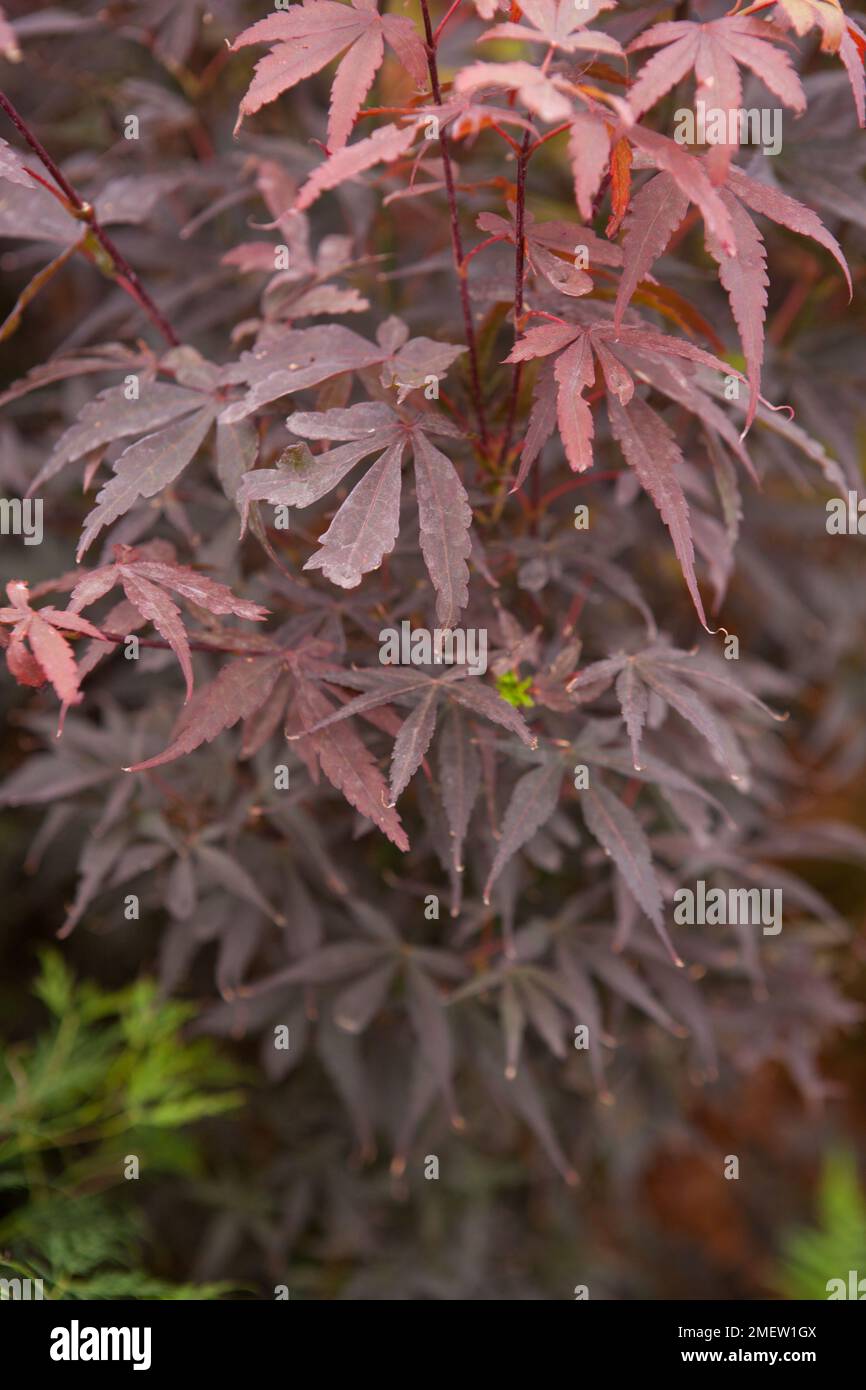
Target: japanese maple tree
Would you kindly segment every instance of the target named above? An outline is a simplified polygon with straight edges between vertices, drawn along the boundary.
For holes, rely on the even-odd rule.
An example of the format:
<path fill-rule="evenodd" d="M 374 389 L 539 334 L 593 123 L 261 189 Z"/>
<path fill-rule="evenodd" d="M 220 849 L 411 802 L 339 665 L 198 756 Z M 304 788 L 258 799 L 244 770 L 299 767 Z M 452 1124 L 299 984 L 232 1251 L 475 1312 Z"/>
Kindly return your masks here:
<path fill-rule="evenodd" d="M 383 1145 L 395 1176 L 437 1142 L 506 1148 L 522 1130 L 568 1184 L 593 1160 L 596 1105 L 633 1092 L 645 1030 L 672 1040 L 682 1074 L 706 1081 L 778 1057 L 810 1099 L 823 1094 L 817 1050 L 849 1008 L 819 968 L 819 943 L 846 931 L 838 911 L 799 870 L 803 856 L 864 860 L 866 837 L 810 808 L 809 783 L 862 765 L 866 747 L 851 731 L 857 692 L 832 676 L 855 652 L 863 602 L 856 540 L 828 542 L 823 500 L 862 483 L 855 439 L 862 426 L 862 339 L 864 31 L 836 0 L 638 6 L 606 0 L 372 0 L 108 6 L 86 0 L 65 11 L 5 8 L 0 224 L 15 285 L 0 334 L 11 373 L 2 397 L 5 494 L 43 506 L 47 539 L 37 553 L 4 535 L 8 604 L 0 613 L 0 638 L 31 749 L 2 785 L 4 805 L 47 807 L 35 854 L 72 839 L 80 855 L 78 892 L 57 930 L 121 929 L 129 891 L 155 926 L 165 987 L 211 989 L 199 951 L 215 945 L 215 991 L 200 1026 L 235 1038 L 260 1035 L 262 1062 L 275 1087 L 321 1062 L 367 1160 Z M 694 879 L 785 886 L 785 931 L 769 945 L 734 929 L 673 926 L 673 890 Z M 47 47 L 69 45 L 74 64 L 132 43 L 141 58 L 82 139 L 63 124 L 76 95 L 38 88 Z M 680 144 L 673 114 L 701 102 L 726 114 L 769 105 L 780 110 L 785 143 L 777 159 L 738 141 Z M 488 667 L 383 662 L 382 631 L 485 632 Z M 50 343 L 40 358 L 14 355 L 33 324 Z M 290 1050 L 273 1049 L 279 1024 L 289 1025 Z M 818 578 L 797 557 L 808 540 Z M 832 148 L 810 164 L 811 139 Z"/>

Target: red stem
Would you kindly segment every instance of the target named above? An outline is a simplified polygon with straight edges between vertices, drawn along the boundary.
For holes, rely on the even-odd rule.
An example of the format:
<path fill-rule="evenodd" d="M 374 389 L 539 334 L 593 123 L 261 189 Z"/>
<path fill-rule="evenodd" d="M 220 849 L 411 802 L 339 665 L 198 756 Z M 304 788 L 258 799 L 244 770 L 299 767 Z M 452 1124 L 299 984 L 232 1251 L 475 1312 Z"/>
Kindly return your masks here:
<path fill-rule="evenodd" d="M 482 448 L 486 451 L 488 443 L 486 420 L 481 389 L 476 335 L 473 323 L 451 160 L 447 135 L 441 130 L 439 138 L 449 211 L 453 256 L 457 273 L 466 340 L 469 352 L 472 393 Z M 426 54 L 433 98 L 437 106 L 442 107 L 442 93 L 439 79 L 435 40 L 427 0 L 420 0 L 426 39 Z"/>
<path fill-rule="evenodd" d="M 441 34 L 449 20 L 463 0 L 453 0 L 453 3 L 437 27 L 433 36 L 433 43 L 437 46 Z"/>
<path fill-rule="evenodd" d="M 109 258 L 119 283 L 147 314 L 171 347 L 181 345 L 171 326 L 147 294 L 137 275 L 100 224 L 92 206 L 82 198 L 67 180 L 55 162 L 6 96 L 0 91 L 0 105 L 23 138 L 39 159 L 66 198 L 70 212 L 76 219 L 87 224 Z"/>
<path fill-rule="evenodd" d="M 466 255 L 464 264 L 468 264 L 475 255 L 494 244 L 496 244 L 508 239 L 504 234 L 489 237 L 483 242 L 477 245 Z"/>
<path fill-rule="evenodd" d="M 540 500 L 540 507 L 545 508 L 560 497 L 572 491 L 593 483 L 612 479 L 618 477 L 620 470 L 604 470 L 597 472 L 587 473 L 567 480 L 553 488 L 543 495 Z"/>
<path fill-rule="evenodd" d="M 522 151 L 522 146 L 506 131 L 495 121 L 491 121 L 491 126 L 501 138 L 503 138 L 515 152 L 519 156 Z"/>
<path fill-rule="evenodd" d="M 558 126 L 541 137 L 532 144 L 529 149 L 529 154 L 532 154 L 545 143 L 567 130 L 570 129 L 571 123 L 570 121 Z"/>
<path fill-rule="evenodd" d="M 279 655 L 282 649 L 277 647 L 269 647 L 256 649 L 220 644 L 212 641 L 198 640 L 191 638 L 187 644 L 191 650 L 204 652 L 219 653 L 258 658 Z M 117 634 L 100 629 L 100 641 L 117 645 L 125 643 L 129 636 L 135 635 L 139 646 L 150 649 L 170 650 L 171 646 L 166 640 L 155 638 L 140 638 L 135 634 Z"/>

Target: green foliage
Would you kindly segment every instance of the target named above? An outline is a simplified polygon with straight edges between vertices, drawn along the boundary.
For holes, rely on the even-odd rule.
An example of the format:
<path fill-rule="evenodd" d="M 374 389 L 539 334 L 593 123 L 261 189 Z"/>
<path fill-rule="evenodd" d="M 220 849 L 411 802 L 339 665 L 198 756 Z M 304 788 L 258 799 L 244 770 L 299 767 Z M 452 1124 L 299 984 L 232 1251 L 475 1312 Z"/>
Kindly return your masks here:
<path fill-rule="evenodd" d="M 498 692 L 501 698 L 516 708 L 535 706 L 535 702 L 529 694 L 533 681 L 531 676 L 521 680 L 518 673 L 514 671 L 508 671 L 497 677 L 495 681 Z"/>
<path fill-rule="evenodd" d="M 818 1201 L 819 1224 L 815 1227 L 796 1229 L 788 1235 L 774 1283 L 783 1297 L 794 1299 L 827 1299 L 827 1281 L 840 1278 L 847 1281 L 849 1270 L 857 1270 L 861 1278 L 866 1275 L 866 1199 L 859 1184 L 856 1161 L 852 1154 L 839 1151 L 826 1160 L 822 1175 Z"/>
<path fill-rule="evenodd" d="M 134 1205 L 138 1183 L 157 1173 L 196 1177 L 205 1170 L 200 1142 L 188 1126 L 241 1104 L 240 1072 L 221 1057 L 210 1040 L 187 1041 L 181 1030 L 195 1011 L 186 1004 L 160 999 L 154 982 L 142 979 L 115 993 L 75 981 L 57 952 L 45 951 L 34 991 L 52 1016 L 48 1027 L 31 1043 L 8 1047 L 0 1067 L 0 1188 L 19 1203 L 0 1223 L 0 1266 L 44 1280 L 47 1298 L 213 1298 L 223 1286 L 175 1286 L 136 1267 L 145 1230 Z M 141 1178 L 127 1181 L 124 1172 L 126 1159 L 135 1155 Z"/>

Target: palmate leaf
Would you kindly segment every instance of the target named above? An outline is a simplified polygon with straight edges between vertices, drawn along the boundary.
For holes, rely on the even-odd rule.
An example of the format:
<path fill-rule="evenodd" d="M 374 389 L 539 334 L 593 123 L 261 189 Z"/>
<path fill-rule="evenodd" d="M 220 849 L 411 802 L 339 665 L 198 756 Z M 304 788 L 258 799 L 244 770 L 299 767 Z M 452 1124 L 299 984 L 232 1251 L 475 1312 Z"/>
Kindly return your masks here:
<path fill-rule="evenodd" d="M 102 529 L 123 515 L 140 499 L 154 496 L 175 481 L 195 456 L 215 421 L 218 407 L 215 403 L 209 403 L 195 413 L 173 423 L 128 447 L 113 466 L 114 477 L 104 484 L 96 498 L 96 505 L 87 518 L 77 550 L 79 560 Z"/>
<path fill-rule="evenodd" d="M 470 530 L 472 515 L 467 494 L 451 461 L 432 444 L 422 428 L 413 431 L 413 449 L 420 532 L 420 543 L 429 575 L 436 591 L 436 613 L 438 622 L 445 628 L 453 628 L 468 600 L 468 559 L 471 552 Z"/>
<path fill-rule="evenodd" d="M 171 547 L 164 543 L 154 542 L 144 547 L 117 547 L 119 557 L 114 565 L 105 568 L 115 570 L 121 581 L 130 573 L 178 593 L 184 598 L 216 615 L 233 615 L 252 621 L 263 621 L 269 611 L 255 603 L 235 597 L 227 586 L 176 561 Z M 74 602 L 74 589 L 70 606 L 77 607 Z"/>
<path fill-rule="evenodd" d="M 635 771 L 641 771 L 639 756 L 641 736 L 647 719 L 649 701 L 646 688 L 638 676 L 633 662 L 628 662 L 616 678 L 616 693 L 621 707 L 631 746 Z"/>
<path fill-rule="evenodd" d="M 447 419 L 430 414 L 403 418 L 378 401 L 322 412 L 299 412 L 289 417 L 288 428 L 305 438 L 349 441 L 316 457 L 302 448 L 289 456 L 285 467 L 253 471 L 242 479 L 237 495 L 244 517 L 252 500 L 305 507 L 324 496 L 359 462 L 373 452 L 381 456 L 346 499 L 321 540 L 324 548 L 306 562 L 305 569 L 321 568 L 325 576 L 342 587 L 352 588 L 393 549 L 398 533 L 401 461 L 407 443 L 412 444 L 422 553 L 437 596 L 436 614 L 440 625 L 452 628 L 468 601 L 471 510 L 465 490 L 451 462 L 428 438 L 429 433 L 454 433 Z M 432 344 L 433 348 L 446 347 L 442 363 L 451 357 L 450 345 Z M 400 359 L 401 348 L 393 357 L 396 364 Z"/>
<path fill-rule="evenodd" d="M 379 567 L 384 556 L 394 548 L 399 530 L 402 458 L 406 441 L 400 440 L 388 448 L 368 471 L 337 512 L 328 529 L 320 538 L 322 549 L 306 562 L 304 569 L 321 569 L 326 577 L 343 588 L 352 588 L 359 584 L 363 575 Z"/>
<path fill-rule="evenodd" d="M 97 763 L 82 756 L 73 749 L 66 749 L 63 756 L 46 754 L 34 755 L 0 785 L 0 805 L 13 807 L 56 802 L 87 790 L 113 777 L 115 769 Z"/>
<path fill-rule="evenodd" d="M 567 460 L 574 471 L 586 471 L 592 464 L 591 444 L 594 432 L 592 413 L 582 393 L 595 382 L 594 356 L 598 361 L 606 387 L 608 415 L 613 433 L 627 461 L 656 506 L 670 532 L 686 583 L 702 625 L 709 630 L 696 580 L 688 506 L 676 469 L 684 462 L 675 438 L 665 422 L 641 398 L 634 396 L 634 383 L 628 368 L 632 349 L 662 361 L 665 354 L 704 365 L 723 373 L 732 371 L 724 362 L 692 344 L 642 326 L 620 325 L 602 320 L 583 327 L 563 322 L 528 329 L 509 355 L 508 362 L 524 361 L 559 353 L 553 372 L 557 391 L 557 417 Z M 553 430 L 548 389 L 537 395 L 528 433 L 529 463 L 523 458 L 519 477 L 523 478 L 547 432 Z M 674 392 L 691 409 L 705 410 L 706 406 Z M 730 437 L 730 426 L 720 422 Z"/>
<path fill-rule="evenodd" d="M 564 770 L 562 762 L 554 756 L 522 776 L 515 786 L 504 819 L 495 857 L 484 888 L 484 902 L 489 905 L 492 885 L 509 860 L 552 816 L 558 805 Z"/>
<path fill-rule="evenodd" d="M 825 227 L 813 211 L 795 199 L 776 188 L 756 181 L 738 169 L 731 168 L 728 181 L 729 191 L 753 211 L 765 216 L 787 229 L 809 237 L 828 250 L 842 270 L 848 287 L 849 297 L 853 297 L 853 287 L 849 268 L 839 243 Z"/>
<path fill-rule="evenodd" d="M 84 407 L 75 423 L 66 430 L 31 485 L 30 494 L 38 491 L 44 483 L 58 474 L 68 463 L 76 461 L 117 440 L 154 431 L 204 408 L 208 400 L 199 392 L 158 381 L 142 381 L 137 399 L 129 399 L 124 386 L 111 387 L 101 392 Z"/>
<path fill-rule="evenodd" d="M 0 175 L 5 184 L 14 183 L 14 187 L 0 186 L 0 236 L 50 242 L 69 248 L 81 237 L 81 222 L 70 214 L 58 200 L 27 174 L 24 179 L 12 178 L 18 156 L 11 151 L 6 157 L 6 173 Z M 101 225 L 141 223 L 151 214 L 165 194 L 182 181 L 183 174 L 161 174 L 122 176 L 111 180 L 90 198 Z"/>
<path fill-rule="evenodd" d="M 230 854 L 214 845 L 198 842 L 194 851 L 196 858 L 200 864 L 221 888 L 259 909 L 277 925 L 285 926 L 285 917 L 273 909 L 245 868 Z"/>
<path fill-rule="evenodd" d="M 731 258 L 709 234 L 706 245 L 718 263 L 721 282 L 727 293 L 739 333 L 750 383 L 749 401 L 744 428 L 744 434 L 752 424 L 758 406 L 764 345 L 764 322 L 769 284 L 766 268 L 766 253 L 763 241 L 757 229 L 740 204 L 733 197 L 725 196 L 737 237 L 737 256 Z"/>
<path fill-rule="evenodd" d="M 624 803 L 596 778 L 592 786 L 580 792 L 579 801 L 587 828 L 617 866 L 637 903 L 650 919 L 674 961 L 682 965 L 671 944 L 664 925 L 662 892 L 653 866 L 649 843 L 637 817 Z"/>
<path fill-rule="evenodd" d="M 592 219 L 605 174 L 610 171 L 612 180 L 626 170 L 651 168 L 669 173 L 679 189 L 699 210 L 707 228 L 713 231 L 730 254 L 735 253 L 735 242 L 728 214 L 709 176 L 707 160 L 694 155 L 672 139 L 635 122 L 629 107 L 618 98 L 612 98 L 619 120 L 613 124 L 608 113 L 595 110 L 579 111 L 571 114 L 568 150 L 574 182 L 575 200 L 581 216 L 588 221 Z M 614 209 L 619 221 L 626 210 L 628 187 L 624 184 L 621 190 L 620 206 Z M 625 147 L 624 141 L 630 148 L 630 158 Z"/>
<path fill-rule="evenodd" d="M 199 691 L 187 706 L 168 747 L 156 756 L 123 769 L 128 772 L 138 772 L 162 765 L 191 752 L 254 712 L 267 700 L 283 668 L 279 658 L 246 657 L 226 664 L 213 682 Z"/>
<path fill-rule="evenodd" d="M 70 647 L 61 634 L 44 619 L 35 613 L 26 624 L 26 633 L 34 656 L 45 677 L 51 682 L 64 705 L 77 702 L 80 698 L 78 687 L 78 675 L 75 660 Z"/>
<path fill-rule="evenodd" d="M 346 144 L 356 116 L 382 62 L 387 42 L 419 88 L 427 81 L 427 61 L 421 37 L 410 19 L 390 14 L 380 15 L 374 0 L 353 0 L 345 5 L 334 0 L 305 0 L 285 13 L 272 14 L 244 31 L 233 43 L 233 50 L 255 43 L 270 42 L 277 46 L 257 64 L 255 78 L 241 103 L 236 132 L 245 116 L 251 115 L 302 80 L 314 74 L 346 50 L 332 85 L 327 144 L 333 152 Z"/>
<path fill-rule="evenodd" d="M 462 95 L 472 95 L 488 89 L 503 89 L 516 93 L 518 100 L 534 115 L 551 124 L 570 119 L 573 109 L 572 84 L 556 74 L 549 75 L 530 62 L 516 60 L 505 63 L 477 62 L 460 70 L 455 80 L 455 91 Z"/>
<path fill-rule="evenodd" d="M 429 747 L 436 727 L 437 701 L 438 692 L 432 688 L 427 690 L 402 725 L 395 741 L 392 756 L 390 779 L 390 801 L 393 806 L 419 767 Z"/>
<path fill-rule="evenodd" d="M 220 424 L 231 424 L 250 416 L 262 406 L 283 397 L 319 384 L 343 373 L 357 371 L 382 363 L 389 354 L 380 344 L 372 344 L 355 332 L 341 325 L 327 324 L 285 332 L 242 354 L 238 362 L 223 369 L 222 378 L 225 385 L 244 384 L 247 388 L 245 397 L 225 407 L 220 416 Z"/>
<path fill-rule="evenodd" d="M 764 343 L 763 323 L 767 300 L 766 252 L 761 235 L 746 210 L 744 203 L 792 230 L 810 236 L 830 251 L 843 271 L 851 294 L 850 272 L 839 245 L 812 211 L 771 186 L 759 184 L 735 168 L 730 171 L 729 186 L 718 193 L 728 216 L 737 250 L 733 255 L 712 226 L 706 227 L 706 246 L 720 267 L 720 280 L 727 293 L 743 347 L 750 387 L 744 433 L 750 428 L 758 407 Z M 632 201 L 623 247 L 624 265 L 616 301 L 615 322 L 621 325 L 623 312 L 638 284 L 667 245 L 668 240 L 685 215 L 687 201 L 668 174 L 662 172 L 649 181 Z"/>
<path fill-rule="evenodd" d="M 544 276 L 558 291 L 571 297 L 579 297 L 591 291 L 593 281 L 586 272 L 574 264 L 576 245 L 584 246 L 591 266 L 618 266 L 622 264 L 622 251 L 618 246 L 599 237 L 588 227 L 564 220 L 537 222 L 530 211 L 524 210 L 524 241 L 526 257 L 530 267 Z M 494 213 L 481 213 L 477 219 L 477 224 L 481 230 L 516 243 L 515 207 L 509 203 L 510 218 L 506 219 Z"/>
<path fill-rule="evenodd" d="M 21 581 L 10 581 L 6 587 L 10 606 L 0 609 L 0 625 L 8 670 L 21 685 L 40 686 L 50 681 L 62 703 L 61 728 L 66 707 L 80 702 L 80 672 L 64 632 L 78 633 L 97 638 L 101 636 L 99 629 L 78 614 L 65 612 L 49 607 L 36 610 L 31 607 L 28 585 Z M 3 630 L 7 625 L 12 631 L 7 637 Z"/>
<path fill-rule="evenodd" d="M 344 1031 L 354 1035 L 362 1033 L 381 1009 L 397 970 L 396 962 L 389 962 L 360 977 L 341 991 L 334 1002 L 332 1012 L 335 1024 Z"/>
<path fill-rule="evenodd" d="M 581 335 L 558 356 L 553 370 L 557 385 L 557 420 L 565 454 L 571 468 L 579 472 L 587 470 L 592 464 L 592 442 L 594 431 L 592 412 L 583 394 L 595 382 L 595 367 L 588 335 Z"/>
<path fill-rule="evenodd" d="M 141 373 L 147 364 L 144 352 L 128 348 L 119 344 L 108 343 L 77 351 L 61 353 L 45 362 L 37 364 L 9 387 L 0 396 L 0 408 L 45 385 L 70 378 L 93 373 L 125 369 L 129 372 Z"/>
<path fill-rule="evenodd" d="M 582 703 L 591 702 L 601 695 L 616 681 L 616 692 L 630 739 L 636 773 L 651 771 L 650 759 L 640 753 L 640 744 L 647 713 L 647 690 L 651 691 L 689 722 L 708 742 L 715 759 L 744 790 L 748 783 L 748 770 L 744 755 L 726 714 L 710 705 L 704 694 L 722 703 L 753 709 L 782 723 L 787 716 L 776 713 L 745 685 L 731 680 L 711 663 L 694 654 L 660 644 L 653 644 L 634 655 L 621 654 L 589 665 L 570 681 L 567 689 Z"/>
<path fill-rule="evenodd" d="M 452 1085 L 452 1073 L 454 1063 L 450 1021 L 445 1008 L 445 1002 L 429 974 L 410 957 L 405 974 L 407 1010 L 417 1039 L 421 1055 L 429 1067 L 446 1104 L 453 1124 L 462 1127 L 462 1122 L 457 1112 Z"/>
<path fill-rule="evenodd" d="M 661 172 L 649 180 L 631 201 L 623 243 L 623 270 L 618 288 L 615 310 L 615 323 L 618 329 L 622 321 L 623 313 L 639 283 L 664 251 L 672 235 L 684 218 L 688 207 L 688 198 L 677 186 L 672 174 Z"/>
<path fill-rule="evenodd" d="M 70 611 L 77 612 L 100 599 L 117 584 L 121 584 L 128 601 L 143 619 L 151 622 L 166 639 L 178 658 L 186 680 L 188 701 L 192 693 L 193 677 L 189 645 L 179 610 L 164 591 L 170 589 L 216 614 L 233 614 L 255 621 L 264 620 L 267 611 L 255 604 L 235 598 L 227 587 L 175 562 L 173 547 L 158 541 L 138 550 L 128 546 L 115 546 L 115 563 L 90 572 L 77 583 L 70 597 Z"/>
<path fill-rule="evenodd" d="M 578 1175 L 566 1156 L 552 1126 L 545 1102 L 544 1094 L 532 1067 L 525 1065 L 513 1076 L 504 1077 L 501 1061 L 501 1044 L 494 1028 L 484 1019 L 480 1017 L 475 1020 L 476 1028 L 471 1055 L 481 1074 L 495 1096 L 504 1107 L 520 1116 L 530 1128 L 552 1164 L 569 1186 L 576 1186 L 579 1180 Z"/>
<path fill-rule="evenodd" d="M 709 630 L 694 570 L 694 549 L 689 520 L 689 510 L 677 471 L 683 460 L 674 435 L 665 422 L 643 400 L 635 396 L 625 408 L 615 396 L 608 396 L 608 414 L 612 430 L 626 458 L 654 503 L 670 533 L 685 581 L 702 626 Z"/>
<path fill-rule="evenodd" d="M 335 188 L 380 163 L 390 163 L 408 151 L 416 136 L 416 124 L 401 128 L 395 125 L 380 127 L 371 135 L 341 148 L 316 169 L 298 193 L 293 207 L 297 212 L 310 207 L 322 193 Z"/>
<path fill-rule="evenodd" d="M 438 772 L 441 797 L 449 832 L 452 864 L 455 873 L 462 873 L 464 845 L 481 780 L 480 760 L 469 722 L 459 708 L 452 705 L 438 744 Z"/>
<path fill-rule="evenodd" d="M 866 35 L 857 23 L 846 14 L 838 0 L 775 0 L 767 0 L 767 4 L 760 4 L 751 8 L 763 9 L 772 5 L 774 19 L 785 27 L 791 28 L 801 38 L 815 26 L 821 34 L 820 47 L 823 53 L 838 54 L 845 68 L 853 95 L 859 126 L 866 126 L 866 82 L 864 78 L 864 56 L 866 52 Z"/>
<path fill-rule="evenodd" d="M 652 663 L 648 662 L 641 669 L 642 675 L 652 690 L 661 697 L 700 732 L 707 741 L 717 762 L 727 769 L 732 781 L 742 784 L 744 790 L 748 789 L 748 769 L 745 757 L 735 736 L 725 720 L 717 715 L 705 701 L 684 683 L 669 679 L 659 670 L 653 668 Z"/>
<path fill-rule="evenodd" d="M 583 50 L 618 55 L 623 54 L 620 45 L 612 36 L 600 31 L 584 31 L 585 27 L 603 12 L 614 8 L 614 0 L 589 0 L 578 9 L 570 0 L 528 0 L 520 6 L 522 18 L 526 23 L 507 23 L 497 24 L 483 33 L 480 40 L 509 39 L 541 44 L 571 53 Z"/>
<path fill-rule="evenodd" d="M 742 103 L 742 86 L 738 64 L 751 69 L 780 101 L 799 114 L 805 109 L 806 99 L 798 76 L 785 52 L 776 45 L 783 36 L 771 24 L 748 17 L 729 15 L 705 24 L 684 20 L 655 24 L 631 42 L 628 53 L 665 45 L 644 66 L 629 90 L 628 99 L 635 116 L 640 117 L 693 68 L 696 76 L 696 100 L 725 113 L 738 112 Z M 726 139 L 711 150 L 707 160 L 717 183 L 723 181 L 730 162 L 733 147 Z"/>
<path fill-rule="evenodd" d="M 0 179 L 15 183 L 28 188 L 33 188 L 33 181 L 24 167 L 16 150 L 4 140 L 0 139 Z"/>
<path fill-rule="evenodd" d="M 375 689 L 369 694 L 359 696 L 315 727 L 325 727 L 357 713 L 362 713 L 375 705 L 435 686 L 441 696 L 467 708 L 473 713 L 499 724 L 515 735 L 527 746 L 533 749 L 537 746 L 537 740 L 519 712 L 478 677 L 469 676 L 464 668 L 456 667 L 439 679 L 421 671 L 373 670 L 366 673 L 346 672 L 334 673 L 334 678 L 347 685 L 372 685 Z"/>
<path fill-rule="evenodd" d="M 362 815 L 369 817 L 399 849 L 408 851 L 409 843 L 397 813 L 387 802 L 386 784 L 362 740 L 346 722 L 325 729 L 321 728 L 322 721 L 334 710 L 329 698 L 308 680 L 301 678 L 298 682 L 294 709 L 326 777 Z"/>
<path fill-rule="evenodd" d="M 608 124 L 600 117 L 587 113 L 577 113 L 572 117 L 569 133 L 568 150 L 574 184 L 575 202 L 582 218 L 588 222 L 593 217 L 593 205 L 609 163 L 611 140 Z"/>
<path fill-rule="evenodd" d="M 355 715 L 365 715 L 386 705 L 411 701 L 414 707 L 398 731 L 392 754 L 390 808 L 418 769 L 434 735 L 439 703 L 446 699 L 452 706 L 438 745 L 438 774 L 450 841 L 448 858 L 455 873 L 461 873 L 463 845 L 480 781 L 479 760 L 468 721 L 460 706 L 483 718 L 499 723 L 532 747 L 536 743 L 520 714 L 479 679 L 469 677 L 458 667 L 439 679 L 413 668 L 402 670 L 386 667 L 377 671 L 333 673 L 341 683 L 373 687 L 338 708 L 325 713 L 303 733 L 300 729 L 286 733 L 292 741 L 329 730 Z"/>
<path fill-rule="evenodd" d="M 538 745 L 538 741 L 519 711 L 490 687 L 477 678 L 469 678 L 449 686 L 448 693 L 451 699 L 464 706 L 474 713 L 499 725 L 518 737 L 525 745 L 534 750 Z"/>
<path fill-rule="evenodd" d="M 712 170 L 706 157 L 697 158 L 675 141 L 642 125 L 634 124 L 625 132 L 634 148 L 636 167 L 653 167 L 672 176 L 678 187 L 700 211 L 706 228 L 715 235 L 729 254 L 735 254 L 736 246 L 734 234 L 726 208 L 710 176 Z"/>

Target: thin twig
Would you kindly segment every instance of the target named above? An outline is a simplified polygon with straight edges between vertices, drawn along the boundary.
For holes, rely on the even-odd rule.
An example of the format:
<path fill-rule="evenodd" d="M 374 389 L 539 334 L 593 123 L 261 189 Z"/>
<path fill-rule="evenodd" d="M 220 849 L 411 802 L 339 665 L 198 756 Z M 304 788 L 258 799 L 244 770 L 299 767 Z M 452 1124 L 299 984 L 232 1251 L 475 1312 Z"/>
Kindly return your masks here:
<path fill-rule="evenodd" d="M 23 138 L 42 163 L 65 197 L 70 215 L 87 225 L 111 262 L 112 272 L 120 285 L 138 303 L 172 348 L 180 345 L 180 340 L 144 288 L 138 276 L 101 225 L 91 204 L 82 198 L 68 181 L 54 160 L 6 96 L 0 91 L 0 105 Z"/>
<path fill-rule="evenodd" d="M 450 19 L 459 6 L 462 0 L 453 0 L 453 3 L 437 27 L 433 36 L 434 43 L 438 45 L 439 40 L 442 32 Z"/>
<path fill-rule="evenodd" d="M 457 276 L 469 357 L 473 399 L 482 447 L 486 452 L 488 442 L 486 420 L 481 389 L 477 344 L 471 309 L 467 277 L 448 139 L 444 131 L 440 131 L 439 140 L 449 209 L 452 247 Z M 426 51 L 432 94 L 437 106 L 442 107 L 442 93 L 439 79 L 435 40 L 427 0 L 420 0 L 426 37 Z"/>
<path fill-rule="evenodd" d="M 187 646 L 194 651 L 228 654 L 245 657 L 264 657 L 280 655 L 285 649 L 271 646 L 255 649 L 226 645 L 217 642 L 205 640 L 188 639 Z M 135 634 L 119 634 L 100 630 L 100 636 L 98 640 L 116 645 L 122 645 L 133 635 L 136 639 L 138 646 L 150 649 L 171 650 L 171 644 L 160 638 L 140 638 Z"/>
<path fill-rule="evenodd" d="M 29 282 L 19 296 L 13 308 L 0 327 L 0 342 L 11 336 L 18 328 L 24 310 L 52 278 L 81 247 L 81 242 L 72 244 L 34 276 Z"/>

